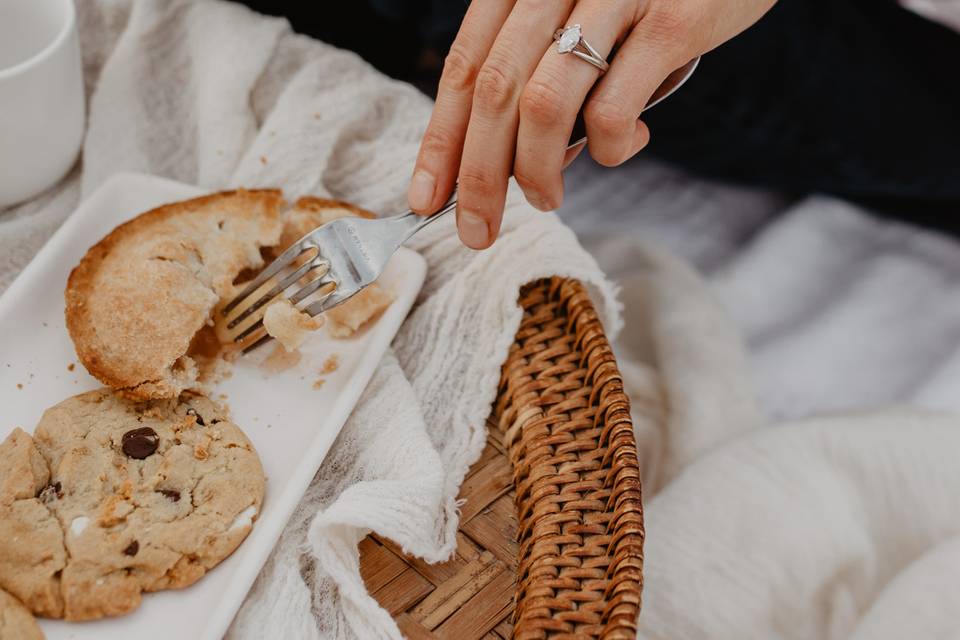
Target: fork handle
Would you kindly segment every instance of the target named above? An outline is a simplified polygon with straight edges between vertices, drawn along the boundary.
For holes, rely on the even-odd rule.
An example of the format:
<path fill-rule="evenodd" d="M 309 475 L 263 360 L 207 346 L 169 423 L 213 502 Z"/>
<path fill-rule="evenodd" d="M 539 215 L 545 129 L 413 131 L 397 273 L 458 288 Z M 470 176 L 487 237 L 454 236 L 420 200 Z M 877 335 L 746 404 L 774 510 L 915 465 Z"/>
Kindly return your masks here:
<path fill-rule="evenodd" d="M 453 191 L 447 201 L 439 211 L 427 216 L 420 215 L 411 211 L 398 215 L 385 218 L 401 227 L 404 235 L 401 244 L 407 240 L 422 229 L 451 211 L 456 210 L 457 198 L 457 188 L 455 184 Z"/>
<path fill-rule="evenodd" d="M 428 225 L 456 208 L 458 193 L 458 184 L 455 183 L 452 192 L 447 201 L 437 212 L 427 216 L 420 215 L 411 211 L 386 218 L 402 227 L 405 234 L 401 244 Z M 570 141 L 567 147 L 568 150 L 586 141 L 585 127 L 582 119 L 582 115 L 578 115 Z"/>

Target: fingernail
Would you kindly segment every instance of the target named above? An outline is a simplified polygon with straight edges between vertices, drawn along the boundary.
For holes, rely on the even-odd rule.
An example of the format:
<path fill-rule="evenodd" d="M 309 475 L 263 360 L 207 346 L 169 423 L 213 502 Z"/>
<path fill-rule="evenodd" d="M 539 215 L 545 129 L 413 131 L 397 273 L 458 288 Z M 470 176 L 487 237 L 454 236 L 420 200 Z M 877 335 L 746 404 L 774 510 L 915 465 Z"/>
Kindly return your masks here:
<path fill-rule="evenodd" d="M 436 186 L 436 180 L 431 174 L 422 169 L 416 171 L 412 177 L 408 192 L 408 202 L 411 208 L 417 210 L 425 210 L 429 208 L 433 200 Z"/>
<path fill-rule="evenodd" d="M 473 249 L 482 249 L 488 247 L 489 237 L 489 230 L 486 220 L 480 216 L 470 211 L 460 211 L 458 219 L 458 228 L 460 237 L 464 244 Z"/>
<path fill-rule="evenodd" d="M 526 199 L 532 206 L 541 211 L 545 212 L 551 210 L 550 203 L 541 194 L 534 192 L 525 193 Z"/>

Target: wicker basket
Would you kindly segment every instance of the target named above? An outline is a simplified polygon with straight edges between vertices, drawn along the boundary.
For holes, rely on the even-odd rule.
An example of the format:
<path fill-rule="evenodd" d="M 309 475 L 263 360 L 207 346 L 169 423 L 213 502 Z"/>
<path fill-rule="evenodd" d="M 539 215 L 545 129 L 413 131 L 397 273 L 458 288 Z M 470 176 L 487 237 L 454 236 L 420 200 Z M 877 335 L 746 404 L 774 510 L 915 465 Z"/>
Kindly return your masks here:
<path fill-rule="evenodd" d="M 405 556 L 392 542 L 371 535 L 361 543 L 361 570 L 369 590 L 392 615 L 407 638 L 491 638 L 634 638 L 641 601 L 644 532 L 638 460 L 627 399 L 611 348 L 584 287 L 574 280 L 554 278 L 529 284 L 520 294 L 523 320 L 502 372 L 498 398 L 488 425 L 488 444 L 461 487 L 463 506 L 455 558 L 436 566 Z"/>

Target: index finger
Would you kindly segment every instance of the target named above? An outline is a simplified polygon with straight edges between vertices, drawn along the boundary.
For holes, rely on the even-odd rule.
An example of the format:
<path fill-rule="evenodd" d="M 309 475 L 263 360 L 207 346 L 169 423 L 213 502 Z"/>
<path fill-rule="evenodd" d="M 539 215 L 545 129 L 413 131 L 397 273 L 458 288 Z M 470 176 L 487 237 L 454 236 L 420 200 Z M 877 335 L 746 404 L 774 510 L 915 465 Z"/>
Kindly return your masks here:
<path fill-rule="evenodd" d="M 513 8 L 514 0 L 485 0 L 471 3 L 455 40 L 445 60 L 433 113 L 423 138 L 408 192 L 408 199 L 411 209 L 422 214 L 432 213 L 445 203 L 453 189 L 459 169 L 465 135 L 470 116 L 476 76 L 505 21 Z"/>

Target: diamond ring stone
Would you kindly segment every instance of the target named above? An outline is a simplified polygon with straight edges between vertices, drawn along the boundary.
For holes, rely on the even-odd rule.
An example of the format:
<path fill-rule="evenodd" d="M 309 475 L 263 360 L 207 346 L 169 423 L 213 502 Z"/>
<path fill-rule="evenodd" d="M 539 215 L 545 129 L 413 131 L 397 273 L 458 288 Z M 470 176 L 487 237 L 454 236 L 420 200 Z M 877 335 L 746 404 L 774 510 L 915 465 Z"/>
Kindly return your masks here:
<path fill-rule="evenodd" d="M 558 30 L 554 33 L 554 39 L 557 43 L 557 49 L 560 54 L 572 54 L 596 67 L 603 73 L 610 67 L 604 58 L 583 38 L 581 25 L 575 24 Z"/>
<path fill-rule="evenodd" d="M 574 50 L 582 38 L 582 32 L 580 24 L 576 24 L 561 30 L 559 35 L 556 39 L 558 43 L 558 51 L 561 53 L 568 53 Z"/>

